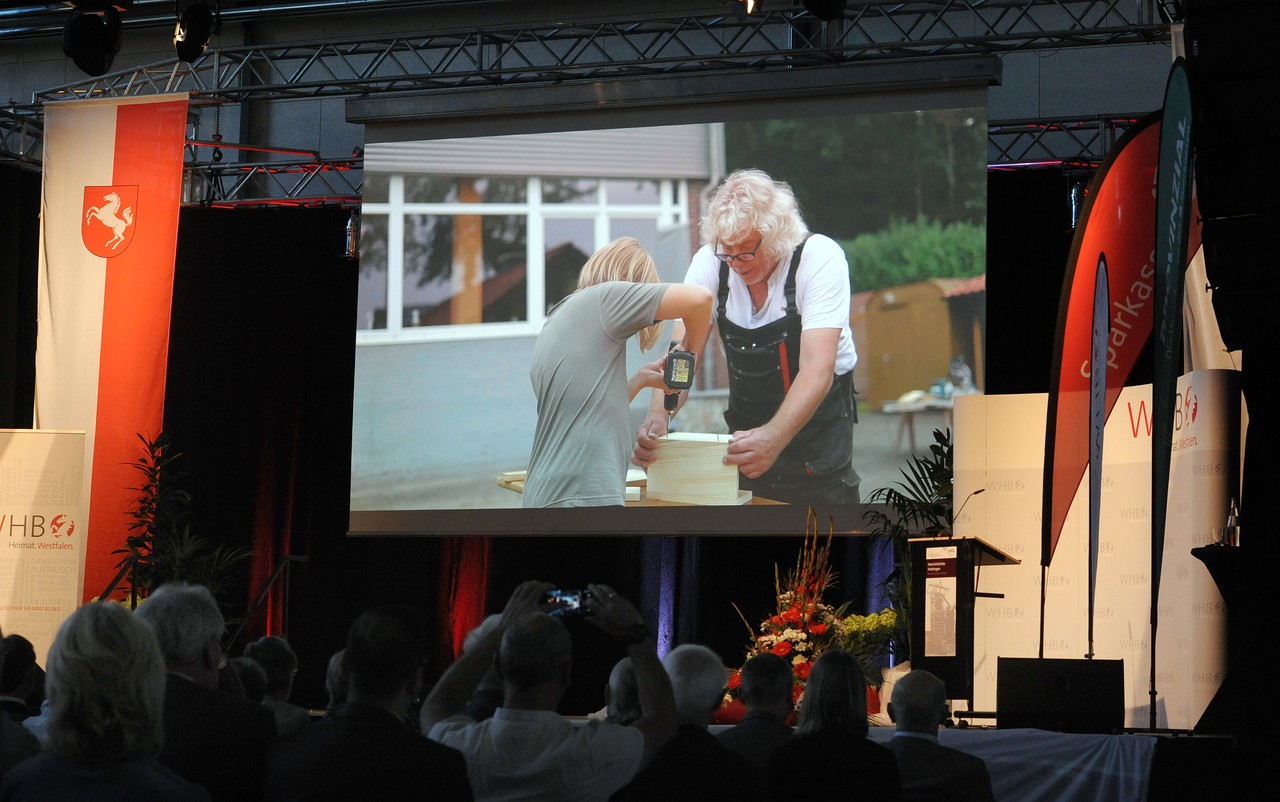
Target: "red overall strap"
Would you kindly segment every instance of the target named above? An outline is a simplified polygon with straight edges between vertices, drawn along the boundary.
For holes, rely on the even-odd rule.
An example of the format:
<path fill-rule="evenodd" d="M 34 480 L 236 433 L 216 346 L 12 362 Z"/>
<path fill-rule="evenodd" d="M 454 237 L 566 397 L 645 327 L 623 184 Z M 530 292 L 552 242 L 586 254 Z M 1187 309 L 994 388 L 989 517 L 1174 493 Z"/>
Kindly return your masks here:
<path fill-rule="evenodd" d="M 782 382 L 784 393 L 789 392 L 793 379 L 790 370 L 787 349 L 787 341 L 784 339 L 779 345 L 779 358 L 782 375 Z"/>

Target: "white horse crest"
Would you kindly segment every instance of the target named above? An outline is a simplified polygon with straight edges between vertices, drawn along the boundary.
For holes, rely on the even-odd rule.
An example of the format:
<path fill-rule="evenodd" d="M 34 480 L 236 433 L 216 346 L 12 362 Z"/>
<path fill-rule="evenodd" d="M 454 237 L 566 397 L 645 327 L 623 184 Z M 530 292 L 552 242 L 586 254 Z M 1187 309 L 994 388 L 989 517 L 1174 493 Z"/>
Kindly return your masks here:
<path fill-rule="evenodd" d="M 132 205 L 121 209 L 123 202 L 120 194 L 114 189 L 101 196 L 105 203 L 99 207 L 86 204 L 84 223 L 85 243 L 94 254 L 105 256 L 127 244 L 126 234 L 134 222 Z M 112 236 L 96 248 L 90 243 L 89 228 L 94 220 L 111 230 Z"/>

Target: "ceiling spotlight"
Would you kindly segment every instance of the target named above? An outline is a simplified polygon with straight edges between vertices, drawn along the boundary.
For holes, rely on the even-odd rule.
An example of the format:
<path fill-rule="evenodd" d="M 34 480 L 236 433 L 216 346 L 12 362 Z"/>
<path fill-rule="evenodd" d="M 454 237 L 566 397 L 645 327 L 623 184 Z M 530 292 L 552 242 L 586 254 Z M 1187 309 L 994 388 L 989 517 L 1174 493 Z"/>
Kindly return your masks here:
<path fill-rule="evenodd" d="M 122 39 L 122 25 L 119 11 L 111 4 L 96 10 L 87 10 L 77 7 L 64 27 L 63 52 L 85 73 L 92 76 L 104 75 L 110 68 L 115 55 L 119 52 Z"/>
<path fill-rule="evenodd" d="M 175 27 L 173 42 L 178 59 L 185 62 L 193 62 L 201 56 L 207 48 L 214 26 L 213 14 L 208 4 L 203 2 L 189 4 L 182 12 Z"/>
<path fill-rule="evenodd" d="M 803 6 L 807 11 L 820 20 L 828 22 L 841 18 L 845 10 L 846 0 L 803 0 Z"/>
<path fill-rule="evenodd" d="M 755 0 L 730 0 L 731 10 L 736 19 L 740 22 L 745 22 L 748 16 L 758 10 L 760 3 Z"/>

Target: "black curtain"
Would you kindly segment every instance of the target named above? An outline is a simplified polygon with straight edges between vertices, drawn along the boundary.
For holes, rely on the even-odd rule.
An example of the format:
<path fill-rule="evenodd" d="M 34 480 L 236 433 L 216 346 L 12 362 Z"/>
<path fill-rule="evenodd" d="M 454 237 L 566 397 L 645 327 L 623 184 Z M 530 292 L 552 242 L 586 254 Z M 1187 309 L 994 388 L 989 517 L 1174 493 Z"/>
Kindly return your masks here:
<path fill-rule="evenodd" d="M 192 209 L 181 211 L 176 265 L 164 425 L 189 479 L 193 508 L 192 531 L 216 542 L 254 549 L 234 611 L 248 609 L 288 557 L 302 558 L 289 563 L 228 652 L 238 655 L 246 642 L 265 633 L 286 634 L 300 652 L 299 701 L 322 704 L 322 675 L 329 653 L 344 640 L 345 623 L 337 612 L 366 601 L 347 589 L 347 580 L 366 573 L 345 557 L 348 494 L 357 263 L 343 255 L 348 211 L 338 208 Z M 387 556 L 386 566 L 400 565 L 399 557 Z"/>
<path fill-rule="evenodd" d="M 33 420 L 34 368 L 39 219 L 41 173 L 0 166 L 0 428 L 31 428 Z"/>

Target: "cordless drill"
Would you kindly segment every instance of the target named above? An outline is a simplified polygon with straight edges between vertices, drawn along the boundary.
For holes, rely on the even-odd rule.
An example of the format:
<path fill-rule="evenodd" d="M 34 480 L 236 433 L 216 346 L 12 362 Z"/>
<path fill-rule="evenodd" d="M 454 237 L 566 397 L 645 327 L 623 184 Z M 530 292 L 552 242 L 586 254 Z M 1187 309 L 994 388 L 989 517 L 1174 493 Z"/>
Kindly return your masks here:
<path fill-rule="evenodd" d="M 664 408 L 667 413 L 669 427 L 679 402 L 679 391 L 689 389 L 692 385 L 695 363 L 695 357 L 691 352 L 677 349 L 679 344 L 673 342 L 665 361 L 663 380 L 669 389 L 664 398 Z"/>

